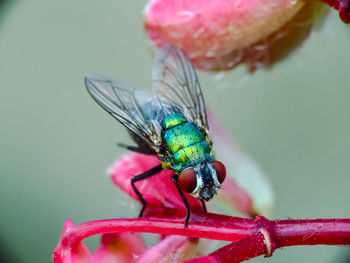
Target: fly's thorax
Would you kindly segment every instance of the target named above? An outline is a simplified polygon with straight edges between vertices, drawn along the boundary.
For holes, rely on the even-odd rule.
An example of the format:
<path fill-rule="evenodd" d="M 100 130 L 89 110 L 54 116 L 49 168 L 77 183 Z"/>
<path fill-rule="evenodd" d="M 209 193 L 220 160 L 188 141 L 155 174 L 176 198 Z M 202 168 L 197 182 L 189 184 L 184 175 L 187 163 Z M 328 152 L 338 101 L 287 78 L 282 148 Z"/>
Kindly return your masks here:
<path fill-rule="evenodd" d="M 165 130 L 171 129 L 172 128 L 182 123 L 188 122 L 187 121 L 184 116 L 179 113 L 173 113 L 164 117 L 164 119 L 162 125 Z"/>

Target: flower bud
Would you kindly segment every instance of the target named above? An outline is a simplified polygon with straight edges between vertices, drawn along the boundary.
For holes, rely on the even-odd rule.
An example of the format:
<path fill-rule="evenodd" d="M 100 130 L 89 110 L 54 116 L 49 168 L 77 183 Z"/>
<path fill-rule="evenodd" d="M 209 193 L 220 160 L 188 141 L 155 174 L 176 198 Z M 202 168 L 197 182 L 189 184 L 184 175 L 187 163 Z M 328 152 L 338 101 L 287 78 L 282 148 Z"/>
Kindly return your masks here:
<path fill-rule="evenodd" d="M 167 43 L 175 45 L 187 53 L 196 67 L 205 70 L 213 71 L 230 69 L 241 63 L 246 63 L 251 71 L 262 66 L 270 65 L 289 54 L 292 49 L 299 45 L 307 35 L 311 26 L 312 6 L 314 1 L 296 0 L 196 0 L 189 1 L 180 0 L 151 0 L 145 10 L 145 27 L 148 35 L 157 47 Z"/>

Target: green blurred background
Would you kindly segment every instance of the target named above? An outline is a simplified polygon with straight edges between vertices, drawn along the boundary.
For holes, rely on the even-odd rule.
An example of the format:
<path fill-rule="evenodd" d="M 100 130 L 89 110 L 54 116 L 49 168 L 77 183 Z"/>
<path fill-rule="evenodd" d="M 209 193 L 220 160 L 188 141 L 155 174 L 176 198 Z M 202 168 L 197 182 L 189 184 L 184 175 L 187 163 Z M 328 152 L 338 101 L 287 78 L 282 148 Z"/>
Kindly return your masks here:
<path fill-rule="evenodd" d="M 11 0 L 0 2 L 0 172 L 0 262 L 50 262 L 52 252 L 59 239 L 64 220 L 70 218 L 77 224 L 90 220 L 137 215 L 137 205 L 116 189 L 106 175 L 106 170 L 123 151 L 116 146 L 117 142 L 130 141 L 125 129 L 98 107 L 87 94 L 83 82 L 85 72 L 95 71 L 116 76 L 143 87 L 150 87 L 152 57 L 143 28 L 142 12 L 146 2 L 140 0 L 130 1 L 94 0 L 66 1 L 20 1 Z M 331 11 L 323 26 L 313 32 L 303 46 L 287 59 L 268 70 L 261 70 L 250 76 L 242 66 L 222 76 L 205 73 L 199 74 L 207 103 L 244 151 L 260 165 L 273 184 L 276 200 L 275 218 L 283 219 L 288 218 L 350 217 L 349 193 L 350 147 L 350 89 L 349 85 L 350 43 L 349 27 L 343 24 L 335 11 Z M 344 262 L 350 251 L 346 248 L 320 247 L 294 247 L 276 251 L 270 262 Z M 266 262 L 263 257 L 250 262 Z"/>

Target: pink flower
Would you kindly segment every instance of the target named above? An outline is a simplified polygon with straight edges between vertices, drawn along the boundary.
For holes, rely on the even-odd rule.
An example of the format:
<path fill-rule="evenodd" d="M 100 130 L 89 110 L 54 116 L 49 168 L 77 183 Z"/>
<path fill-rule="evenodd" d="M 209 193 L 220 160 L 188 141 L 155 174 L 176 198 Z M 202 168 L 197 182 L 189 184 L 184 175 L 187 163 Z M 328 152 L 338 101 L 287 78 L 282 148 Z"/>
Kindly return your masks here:
<path fill-rule="evenodd" d="M 221 0 L 195 0 L 191 1 L 181 0 L 150 0 L 145 10 L 145 26 L 148 36 L 157 47 L 167 43 L 173 44 L 183 50 L 191 59 L 196 67 L 205 70 L 225 70 L 230 69 L 241 63 L 245 63 L 251 71 L 263 66 L 268 66 L 288 55 L 294 49 L 301 44 L 308 34 L 312 25 L 312 18 L 315 12 L 315 2 L 302 0 L 235 0 L 231 1 Z"/>
<path fill-rule="evenodd" d="M 146 247 L 141 236 L 137 233 L 123 232 L 118 233 L 109 233 L 102 235 L 100 247 L 94 252 L 93 258 L 93 262 L 97 262 L 110 263 L 114 262 L 123 263 L 127 263 L 140 255 L 145 251 Z"/>
<path fill-rule="evenodd" d="M 238 219 L 233 220 L 229 217 L 212 214 L 205 214 L 199 200 L 187 195 L 191 208 L 191 215 L 188 228 L 184 228 L 184 219 L 186 215 L 186 209 L 180 196 L 171 179 L 172 171 L 163 171 L 151 178 L 138 182 L 137 187 L 143 195 L 147 203 L 146 209 L 142 218 L 136 219 L 115 219 L 94 221 L 75 226 L 71 220 L 66 221 L 63 228 L 61 239 L 53 254 L 54 263 L 81 263 L 92 262 L 96 263 L 125 262 L 179 262 L 193 258 L 199 254 L 205 244 L 199 241 L 198 237 L 202 237 L 223 240 L 238 240 L 248 235 L 255 227 L 243 226 L 242 222 L 250 224 L 248 219 Z M 232 172 L 235 177 L 228 177 L 223 185 L 218 199 L 235 208 L 240 212 L 248 216 L 252 216 L 269 213 L 273 204 L 272 192 L 268 182 L 253 162 L 246 156 L 238 151 L 225 132 L 213 119 L 209 113 L 209 121 L 212 134 L 216 141 L 218 153 L 222 145 L 224 150 L 221 154 L 227 156 L 229 161 L 233 161 L 233 165 L 228 167 L 228 172 Z M 158 159 L 153 156 L 134 153 L 130 153 L 116 161 L 110 171 L 111 179 L 116 185 L 134 199 L 139 201 L 130 184 L 130 179 L 135 175 L 143 172 L 153 167 L 159 163 Z M 162 238 L 158 243 L 147 249 L 140 235 L 128 231 L 163 233 Z M 100 247 L 92 254 L 81 240 L 95 234 L 102 234 Z M 259 186 L 266 189 L 251 188 L 243 183 L 239 182 L 243 176 L 250 176 L 250 180 L 256 180 L 263 183 Z M 256 191 L 256 195 L 252 195 L 251 191 Z M 237 231 L 237 226 L 243 229 Z M 259 204 L 259 200 L 264 201 Z"/>

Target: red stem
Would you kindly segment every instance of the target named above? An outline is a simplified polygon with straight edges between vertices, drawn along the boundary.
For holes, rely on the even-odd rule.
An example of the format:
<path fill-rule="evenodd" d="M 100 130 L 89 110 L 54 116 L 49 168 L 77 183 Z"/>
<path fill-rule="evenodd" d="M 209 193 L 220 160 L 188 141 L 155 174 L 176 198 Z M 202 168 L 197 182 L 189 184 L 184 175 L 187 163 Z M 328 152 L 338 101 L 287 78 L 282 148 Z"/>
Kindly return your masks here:
<path fill-rule="evenodd" d="M 206 256 L 187 261 L 192 263 L 205 262 L 219 263 L 226 262 L 239 262 L 262 255 L 271 256 L 276 248 L 299 245 L 350 245 L 350 219 L 325 219 L 269 220 L 261 216 L 258 217 L 254 220 L 214 214 L 196 214 L 192 213 L 189 227 L 185 229 L 183 218 L 166 217 L 168 218 L 153 217 L 133 219 L 115 219 L 91 221 L 77 226 L 64 233 L 60 242 L 56 248 L 54 254 L 58 256 L 63 254 L 64 251 L 70 251 L 79 244 L 81 240 L 93 235 L 115 232 L 141 232 L 171 235 L 179 235 L 220 240 L 231 241 L 232 243 Z"/>
<path fill-rule="evenodd" d="M 225 246 L 219 249 L 207 256 L 205 256 L 186 261 L 185 263 L 236 263 L 240 262 L 262 255 L 266 254 L 266 246 L 264 242 L 265 238 L 261 231 L 253 234 L 248 237 L 242 239 Z"/>
<path fill-rule="evenodd" d="M 350 219 L 306 219 L 302 220 L 288 220 L 272 221 L 273 231 L 271 235 L 277 248 L 282 247 L 300 245 L 350 245 Z"/>
<path fill-rule="evenodd" d="M 268 257 L 272 255 L 275 249 L 288 246 L 307 245 L 350 245 L 350 219 L 316 219 L 280 220 L 270 221 L 263 217 L 257 217 L 256 221 L 258 230 L 257 232 L 247 237 L 223 247 L 219 249 L 207 256 L 202 257 L 187 261 L 185 263 L 202 263 L 206 262 L 211 263 L 241 262 L 261 255 Z"/>
<path fill-rule="evenodd" d="M 90 221 L 77 226 L 65 233 L 61 240 L 61 245 L 64 247 L 71 247 L 76 245 L 82 240 L 93 235 L 115 232 L 141 232 L 171 235 L 179 235 L 195 237 L 229 241 L 233 242 L 254 233 L 256 228 L 254 220 L 207 213 L 204 218 L 203 215 L 191 213 L 191 219 L 192 221 L 186 229 L 184 226 L 184 220 L 181 218 L 148 218 L 126 219 L 113 219 Z"/>

